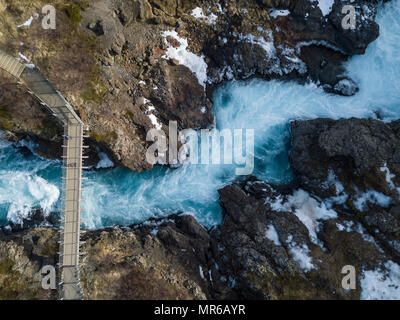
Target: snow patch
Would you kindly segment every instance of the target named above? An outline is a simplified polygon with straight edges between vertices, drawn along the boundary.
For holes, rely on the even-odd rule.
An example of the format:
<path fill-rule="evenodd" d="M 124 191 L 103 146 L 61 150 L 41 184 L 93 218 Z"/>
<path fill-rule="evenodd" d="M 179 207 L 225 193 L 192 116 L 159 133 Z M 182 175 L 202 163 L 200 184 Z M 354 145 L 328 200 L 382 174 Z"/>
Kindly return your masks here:
<path fill-rule="evenodd" d="M 30 64 L 30 60 L 24 55 L 20 52 L 18 54 L 20 57 L 21 58 L 25 61 L 29 63 L 27 63 L 24 65 L 30 69 L 36 68 L 35 67 L 35 65 L 31 63 Z M 20 60 L 18 57 L 17 60 Z"/>
<path fill-rule="evenodd" d="M 17 28 L 26 27 L 30 27 L 31 24 L 34 18 L 32 15 L 27 21 L 22 24 L 17 26 Z"/>
<path fill-rule="evenodd" d="M 361 279 L 360 280 L 361 290 L 361 294 L 360 298 L 363 300 L 400 300 L 400 266 L 392 261 L 385 262 L 385 270 L 382 270 L 382 268 L 374 270 L 364 271 Z"/>
<path fill-rule="evenodd" d="M 374 204 L 387 208 L 391 204 L 392 200 L 392 198 L 374 190 L 370 190 L 366 192 L 361 194 L 360 194 L 354 202 L 354 206 L 361 212 L 363 212 L 366 208 L 368 202 Z"/>
<path fill-rule="evenodd" d="M 339 231 L 353 232 L 352 227 L 354 226 L 354 222 L 352 221 L 342 221 L 342 223 L 336 223 L 336 225 Z"/>
<path fill-rule="evenodd" d="M 304 62 L 299 58 L 294 49 L 287 47 L 278 46 L 280 53 L 288 62 L 282 65 L 281 66 L 281 62 L 277 55 L 277 51 L 274 45 L 274 38 L 271 30 L 265 30 L 259 27 L 258 31 L 262 33 L 262 36 L 256 36 L 252 34 L 242 34 L 236 35 L 239 42 L 249 43 L 260 47 L 265 51 L 266 57 L 271 63 L 271 64 L 268 68 L 267 72 L 282 75 L 283 73 L 288 74 L 295 70 L 302 74 L 306 73 L 307 68 Z"/>
<path fill-rule="evenodd" d="M 162 126 L 159 121 L 157 117 L 153 114 L 149 114 L 148 116 L 151 121 L 151 122 L 153 125 L 157 130 L 161 130 L 162 128 Z"/>
<path fill-rule="evenodd" d="M 229 66 L 224 66 L 222 70 L 219 71 L 220 78 L 222 79 L 224 78 L 228 80 L 233 80 L 234 78 L 234 74 L 232 68 Z"/>
<path fill-rule="evenodd" d="M 312 259 L 309 255 L 310 250 L 306 244 L 304 244 L 300 246 L 295 243 L 289 243 L 289 251 L 291 254 L 294 260 L 299 263 L 300 267 L 305 271 L 307 272 L 313 269 L 316 269 L 316 266 L 312 263 Z M 288 241 L 290 241 L 289 238 Z"/>
<path fill-rule="evenodd" d="M 369 242 L 375 245 L 378 250 L 383 253 L 385 253 L 384 252 L 381 247 L 377 244 L 374 238 L 369 234 L 367 232 L 363 226 L 359 223 L 358 222 L 354 229 L 355 231 L 359 233 L 364 241 Z"/>
<path fill-rule="evenodd" d="M 278 48 L 281 49 L 281 54 L 286 60 L 290 62 L 289 64 L 285 64 L 282 68 L 283 72 L 287 74 L 291 73 L 293 70 L 297 70 L 300 74 L 305 74 L 307 71 L 307 67 L 305 63 L 297 56 L 294 49 L 292 48 L 279 46 Z"/>
<path fill-rule="evenodd" d="M 203 9 L 199 7 L 198 7 L 194 9 L 191 14 L 194 18 L 204 20 L 208 23 L 211 24 L 215 24 L 218 17 L 214 14 L 212 13 L 207 16 L 203 13 Z"/>
<path fill-rule="evenodd" d="M 383 167 L 380 168 L 380 171 L 385 173 L 386 177 L 386 181 L 388 184 L 391 190 L 396 190 L 400 197 L 400 187 L 396 187 L 392 179 L 396 177 L 394 174 L 392 174 L 387 166 L 386 162 Z"/>
<path fill-rule="evenodd" d="M 268 40 L 266 40 L 264 36 L 257 36 L 250 34 L 245 35 L 243 34 L 239 34 L 238 37 L 240 42 L 250 43 L 250 44 L 259 46 L 265 51 L 266 55 L 268 58 L 272 57 L 276 55 L 276 51 L 274 45 L 273 37 L 271 31 L 266 31 L 266 33 Z"/>
<path fill-rule="evenodd" d="M 328 173 L 327 181 L 323 184 L 323 187 L 327 189 L 329 186 L 333 185 L 335 188 L 336 195 L 338 195 L 344 191 L 344 187 L 342 183 L 340 182 L 332 169 L 330 169 Z"/>
<path fill-rule="evenodd" d="M 147 109 L 146 113 L 150 120 L 152 124 L 157 130 L 161 130 L 162 128 L 162 124 L 159 120 L 152 112 L 156 110 L 154 106 L 151 102 L 151 101 L 145 98 L 144 99 L 144 104 L 147 105 Z"/>
<path fill-rule="evenodd" d="M 281 242 L 280 242 L 278 234 L 274 226 L 272 224 L 270 225 L 269 225 L 265 233 L 265 237 L 271 241 L 277 246 L 281 246 Z"/>
<path fill-rule="evenodd" d="M 18 52 L 18 54 L 21 58 L 27 62 L 30 62 L 30 60 L 24 55 L 20 52 Z"/>
<path fill-rule="evenodd" d="M 262 48 L 265 53 L 265 58 L 270 64 L 265 71 L 267 73 L 274 73 L 282 76 L 281 64 L 280 66 L 280 60 L 277 55 L 275 46 L 274 45 L 274 38 L 271 30 L 265 30 L 258 26 L 257 30 L 264 35 L 258 36 L 251 34 L 233 34 L 238 37 L 238 42 L 248 43 L 252 45 L 256 45 Z M 240 56 L 236 55 L 235 59 L 238 60 Z"/>
<path fill-rule="evenodd" d="M 317 236 L 319 224 L 318 220 L 327 220 L 337 218 L 337 213 L 333 210 L 328 208 L 324 202 L 319 202 L 315 199 L 309 195 L 309 193 L 301 189 L 300 189 L 296 191 L 295 190 L 294 194 L 288 197 L 286 202 L 282 204 L 282 198 L 280 197 L 273 203 L 271 204 L 271 208 L 276 211 L 285 211 L 289 212 L 294 210 L 294 213 L 299 219 L 306 227 L 309 232 L 310 238 L 312 242 L 320 246 L 322 246 Z"/>
<path fill-rule="evenodd" d="M 204 55 L 199 56 L 187 50 L 188 46 L 188 40 L 180 37 L 176 31 L 166 31 L 161 34 L 164 38 L 165 43 L 168 47 L 167 51 L 163 57 L 165 59 L 175 59 L 179 61 L 179 63 L 189 68 L 192 72 L 196 74 L 199 84 L 205 87 L 207 79 L 207 66 Z M 169 36 L 180 42 L 180 46 L 176 48 L 171 45 L 167 40 L 168 35 Z"/>
<path fill-rule="evenodd" d="M 335 189 L 336 196 L 335 196 L 325 199 L 325 203 L 329 209 L 335 204 L 344 205 L 346 202 L 348 198 L 348 194 L 345 193 L 344 190 L 345 189 L 343 185 L 338 179 L 333 170 L 329 170 L 328 176 L 326 181 L 322 184 L 322 186 L 325 190 L 329 189 L 332 185 Z"/>
<path fill-rule="evenodd" d="M 336 223 L 336 226 L 339 231 L 344 231 L 345 229 L 345 228 L 342 224 L 338 223 Z"/>
<path fill-rule="evenodd" d="M 285 10 L 271 9 L 269 13 L 270 16 L 275 19 L 279 16 L 287 16 L 291 13 L 290 12 L 289 10 Z"/>
<path fill-rule="evenodd" d="M 383 167 L 380 168 L 380 171 L 385 173 L 386 177 L 386 181 L 389 185 L 392 190 L 393 188 L 394 190 L 395 186 L 392 180 L 395 176 L 393 173 L 392 175 L 388 167 L 386 162 Z"/>
<path fill-rule="evenodd" d="M 334 0 L 309 0 L 312 2 L 318 1 L 318 6 L 320 9 L 324 17 L 330 14 L 332 10 L 332 8 L 334 4 Z"/>
<path fill-rule="evenodd" d="M 199 269 L 200 277 L 205 280 L 205 279 L 202 267 L 199 265 Z"/>

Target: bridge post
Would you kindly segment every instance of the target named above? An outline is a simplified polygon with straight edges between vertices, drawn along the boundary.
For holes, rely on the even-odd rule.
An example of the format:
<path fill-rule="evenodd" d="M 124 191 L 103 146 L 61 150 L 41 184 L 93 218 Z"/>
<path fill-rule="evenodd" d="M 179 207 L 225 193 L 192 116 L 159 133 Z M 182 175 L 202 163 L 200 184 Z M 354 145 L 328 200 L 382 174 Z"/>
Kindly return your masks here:
<path fill-rule="evenodd" d="M 60 298 L 67 300 L 77 300 L 82 298 L 81 292 L 79 272 L 80 238 L 82 177 L 83 155 L 83 135 L 84 125 L 82 121 L 76 114 L 74 110 L 64 98 L 40 72 L 37 68 L 29 68 L 12 57 L 0 50 L 0 68 L 6 71 L 25 84 L 29 92 L 35 96 L 45 107 L 63 123 L 64 127 L 63 176 L 63 198 L 64 203 L 63 218 L 63 224 L 61 233 L 59 257 L 60 276 Z"/>

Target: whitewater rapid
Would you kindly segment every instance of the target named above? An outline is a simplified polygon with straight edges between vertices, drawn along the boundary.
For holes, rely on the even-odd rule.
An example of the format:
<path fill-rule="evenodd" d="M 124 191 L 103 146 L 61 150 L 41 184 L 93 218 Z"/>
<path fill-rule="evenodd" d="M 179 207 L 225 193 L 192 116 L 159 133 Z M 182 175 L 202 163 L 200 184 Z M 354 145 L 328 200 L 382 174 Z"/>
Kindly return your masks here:
<path fill-rule="evenodd" d="M 254 80 L 243 82 L 233 82 L 227 83 L 216 91 L 214 98 L 214 110 L 218 129 L 255 129 L 255 170 L 253 175 L 270 182 L 277 183 L 289 182 L 292 177 L 288 161 L 290 142 L 289 122 L 293 119 L 313 119 L 319 117 L 340 118 L 359 117 L 378 118 L 387 122 L 400 118 L 400 0 L 395 0 L 385 5 L 379 12 L 377 21 L 380 25 L 380 37 L 369 46 L 365 55 L 353 57 L 347 64 L 347 74 L 357 81 L 360 87 L 359 93 L 352 97 L 344 97 L 328 94 L 314 84 L 301 85 L 293 82 L 287 82 Z M 84 206 L 87 211 L 85 228 L 98 228 L 116 225 L 125 225 L 146 220 L 151 217 L 161 217 L 173 213 L 183 212 L 194 215 L 203 225 L 210 226 L 220 222 L 221 215 L 217 190 L 233 182 L 236 178 L 233 166 L 203 165 L 187 165 L 177 169 L 157 167 L 150 171 L 139 174 L 120 168 L 110 170 L 84 173 L 89 179 L 83 197 L 87 200 Z M 7 224 L 9 220 L 16 221 L 33 209 L 41 207 L 45 213 L 58 210 L 60 205 L 59 195 L 61 170 L 60 162 L 46 160 L 34 155 L 24 155 L 7 142 L 0 142 L 0 225 Z"/>

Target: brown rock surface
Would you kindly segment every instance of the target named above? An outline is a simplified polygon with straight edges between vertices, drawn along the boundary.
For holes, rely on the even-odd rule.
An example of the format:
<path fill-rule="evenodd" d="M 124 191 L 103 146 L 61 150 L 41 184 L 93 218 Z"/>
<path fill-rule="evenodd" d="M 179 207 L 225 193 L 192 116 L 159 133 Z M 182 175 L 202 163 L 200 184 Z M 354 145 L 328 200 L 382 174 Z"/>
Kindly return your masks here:
<path fill-rule="evenodd" d="M 200 275 L 199 266 L 206 265 L 205 254 L 209 245 L 207 232 L 190 216 L 172 217 L 164 221 L 155 221 L 130 228 L 88 231 L 83 237 L 86 242 L 81 275 L 84 299 L 205 299 L 210 296 L 207 283 Z M 57 254 L 59 234 L 56 229 L 41 228 L 4 235 L 0 230 L 0 299 L 57 299 L 57 291 L 47 291 L 41 289 L 40 269 L 45 265 L 55 265 L 58 260 Z"/>

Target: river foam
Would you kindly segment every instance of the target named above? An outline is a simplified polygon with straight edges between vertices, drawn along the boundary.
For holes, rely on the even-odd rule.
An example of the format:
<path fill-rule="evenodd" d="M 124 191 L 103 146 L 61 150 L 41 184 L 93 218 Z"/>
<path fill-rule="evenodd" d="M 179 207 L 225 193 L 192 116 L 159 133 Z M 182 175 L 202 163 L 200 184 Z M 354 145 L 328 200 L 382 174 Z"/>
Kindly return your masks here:
<path fill-rule="evenodd" d="M 46 216 L 52 211 L 59 210 L 58 204 L 60 193 L 60 179 L 61 169 L 56 167 L 56 162 L 46 160 L 26 152 L 22 153 L 8 142 L 0 141 L 0 225 L 6 224 L 10 221 L 14 223 L 20 223 L 22 219 L 27 217 L 32 210 L 41 208 Z M 30 143 L 25 141 L 19 144 L 20 147 L 26 147 Z"/>
<path fill-rule="evenodd" d="M 255 154 L 256 158 L 254 175 L 269 182 L 280 183 L 289 182 L 292 177 L 288 160 L 290 141 L 289 122 L 296 119 L 313 119 L 318 117 L 341 118 L 358 117 L 379 118 L 385 121 L 400 118 L 400 0 L 396 0 L 386 4 L 379 12 L 380 37 L 369 46 L 365 55 L 354 57 L 347 63 L 347 73 L 359 83 L 360 91 L 354 97 L 344 97 L 328 94 L 313 84 L 302 85 L 292 82 L 254 80 L 242 82 L 229 82 L 217 90 L 214 97 L 214 111 L 219 129 L 255 129 Z M 88 211 L 85 228 L 99 228 L 118 224 L 123 225 L 143 221 L 151 217 L 160 217 L 179 212 L 195 215 L 202 225 L 210 226 L 220 222 L 220 209 L 217 190 L 233 182 L 236 178 L 233 166 L 215 165 L 186 165 L 177 169 L 157 167 L 150 171 L 138 174 L 122 168 L 84 173 L 89 179 L 83 197 L 88 200 L 84 206 Z M 58 209 L 61 168 L 59 162 L 46 160 L 34 155 L 24 156 L 8 144 L 2 142 L 0 149 L 0 224 L 6 224 L 7 219 L 17 220 L 19 215 L 24 215 L 32 208 L 41 207 L 47 212 Z"/>

